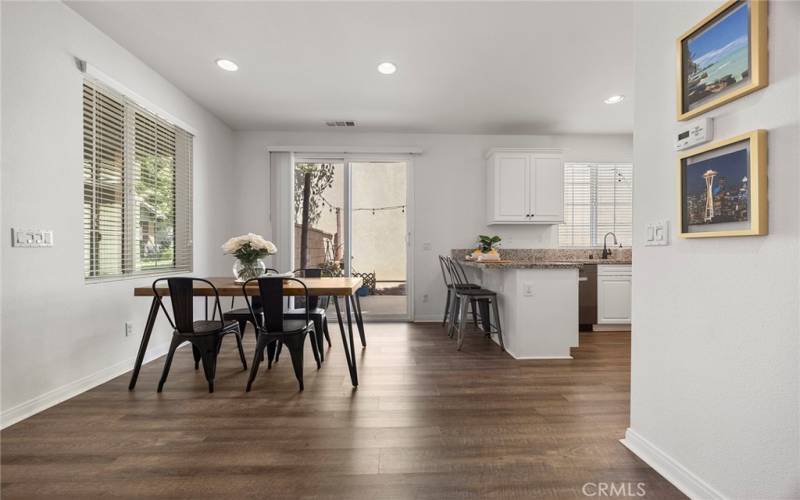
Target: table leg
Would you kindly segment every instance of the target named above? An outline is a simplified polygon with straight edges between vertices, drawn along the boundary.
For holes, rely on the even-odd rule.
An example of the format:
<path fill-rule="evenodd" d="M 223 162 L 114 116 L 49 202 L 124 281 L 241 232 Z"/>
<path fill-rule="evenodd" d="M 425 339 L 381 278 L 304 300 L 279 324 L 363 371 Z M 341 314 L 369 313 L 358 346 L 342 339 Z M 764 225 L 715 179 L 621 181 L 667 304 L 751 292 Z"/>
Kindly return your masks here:
<path fill-rule="evenodd" d="M 159 309 L 158 299 L 155 296 L 152 301 L 139 349 L 132 373 L 131 379 L 129 385 L 129 391 L 134 390 L 143 361 L 149 341 Z"/>
<path fill-rule="evenodd" d="M 361 312 L 360 299 L 357 293 L 351 296 L 351 298 L 353 301 L 353 306 L 354 312 L 356 316 L 356 320 L 360 338 L 362 347 L 366 347 L 366 342 L 364 328 L 362 310 Z"/>
<path fill-rule="evenodd" d="M 353 353 L 352 346 L 352 325 L 350 321 L 349 308 L 349 302 L 346 301 L 351 337 L 351 342 L 348 344 L 340 307 L 337 296 L 333 296 L 333 299 L 336 311 L 343 344 L 343 348 L 345 355 L 352 384 L 355 388 L 358 385 L 357 374 L 355 370 L 354 357 L 350 354 Z"/>
<path fill-rule="evenodd" d="M 351 376 L 354 386 L 358 386 L 357 363 L 355 353 L 353 330 L 353 324 L 351 312 L 351 303 L 354 304 L 352 294 L 349 301 L 346 301 L 345 307 L 347 316 L 349 339 L 349 347 L 351 355 L 352 367 L 352 376 Z"/>

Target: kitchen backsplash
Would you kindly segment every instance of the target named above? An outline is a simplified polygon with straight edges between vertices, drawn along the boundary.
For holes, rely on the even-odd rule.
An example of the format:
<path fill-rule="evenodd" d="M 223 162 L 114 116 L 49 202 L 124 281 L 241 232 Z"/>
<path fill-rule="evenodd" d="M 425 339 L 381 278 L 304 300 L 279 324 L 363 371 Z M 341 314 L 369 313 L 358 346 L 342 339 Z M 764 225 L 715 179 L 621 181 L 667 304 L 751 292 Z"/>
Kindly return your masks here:
<path fill-rule="evenodd" d="M 498 248 L 502 260 L 525 261 L 579 261 L 600 259 L 602 254 L 602 249 L 575 249 L 571 248 L 567 249 L 557 248 L 531 249 L 522 249 Z M 632 261 L 632 252 L 630 247 L 623 248 L 613 247 L 608 260 Z M 452 257 L 461 258 L 475 250 L 474 249 L 452 249 Z"/>

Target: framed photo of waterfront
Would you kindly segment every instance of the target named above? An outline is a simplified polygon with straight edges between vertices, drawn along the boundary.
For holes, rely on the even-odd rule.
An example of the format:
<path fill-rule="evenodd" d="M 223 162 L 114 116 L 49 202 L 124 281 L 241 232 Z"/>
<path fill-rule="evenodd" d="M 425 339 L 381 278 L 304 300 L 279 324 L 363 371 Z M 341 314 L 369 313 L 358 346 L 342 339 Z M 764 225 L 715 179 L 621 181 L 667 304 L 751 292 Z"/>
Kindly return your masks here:
<path fill-rule="evenodd" d="M 690 151 L 679 158 L 679 178 L 681 237 L 691 238 L 766 235 L 768 230 L 767 211 L 767 131 L 757 130 Z"/>
<path fill-rule="evenodd" d="M 678 89 L 678 120 L 687 120 L 767 86 L 768 82 L 767 31 L 767 0 L 730 0 L 713 12 L 677 40 Z"/>

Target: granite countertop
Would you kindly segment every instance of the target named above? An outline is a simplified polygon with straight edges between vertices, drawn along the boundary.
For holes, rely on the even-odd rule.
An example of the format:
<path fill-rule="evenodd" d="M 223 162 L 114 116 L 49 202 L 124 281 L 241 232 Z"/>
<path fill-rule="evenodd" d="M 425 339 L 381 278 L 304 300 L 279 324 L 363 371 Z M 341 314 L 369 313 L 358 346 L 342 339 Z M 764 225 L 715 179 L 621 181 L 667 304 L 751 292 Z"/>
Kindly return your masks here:
<path fill-rule="evenodd" d="M 585 265 L 632 265 L 632 254 L 630 249 L 613 248 L 610 259 L 601 259 L 599 249 L 570 249 L 554 248 L 552 249 L 501 249 L 501 262 L 484 261 L 483 263 L 464 259 L 467 254 L 471 253 L 473 249 L 453 249 L 450 254 L 459 260 L 463 265 L 479 269 L 564 269 L 581 268 Z"/>
<path fill-rule="evenodd" d="M 463 265 L 480 269 L 578 269 L 583 267 L 583 263 L 579 262 L 549 261 L 524 260 L 506 261 L 493 262 L 489 261 L 480 262 L 468 260 L 459 260 Z"/>
<path fill-rule="evenodd" d="M 573 261 L 585 265 L 591 265 L 595 264 L 600 265 L 631 265 L 633 262 L 629 259 L 581 259 Z"/>
<path fill-rule="evenodd" d="M 460 259 L 460 261 L 463 265 L 480 269 L 556 269 L 581 268 L 586 265 L 631 265 L 631 260 L 616 260 L 610 259 L 606 260 L 598 259 L 577 260 L 563 261 L 521 260 L 493 262 L 488 261 L 482 262 Z"/>

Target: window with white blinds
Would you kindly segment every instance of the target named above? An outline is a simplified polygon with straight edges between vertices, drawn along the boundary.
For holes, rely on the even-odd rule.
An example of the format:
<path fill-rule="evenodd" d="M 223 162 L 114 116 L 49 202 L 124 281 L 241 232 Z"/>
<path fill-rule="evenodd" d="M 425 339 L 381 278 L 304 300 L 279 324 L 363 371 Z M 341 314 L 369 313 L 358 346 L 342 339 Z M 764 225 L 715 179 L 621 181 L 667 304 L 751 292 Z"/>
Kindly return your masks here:
<path fill-rule="evenodd" d="M 87 280 L 128 277 L 174 271 L 192 271 L 192 134 L 139 106 L 134 102 L 94 81 L 85 79 L 83 89 L 84 271 Z"/>
<path fill-rule="evenodd" d="M 564 163 L 565 215 L 564 223 L 559 226 L 559 245 L 567 247 L 594 247 L 603 245 L 603 236 L 608 232 L 614 232 L 622 245 L 630 247 L 632 240 L 632 181 L 633 169 L 631 164 L 575 163 Z"/>

